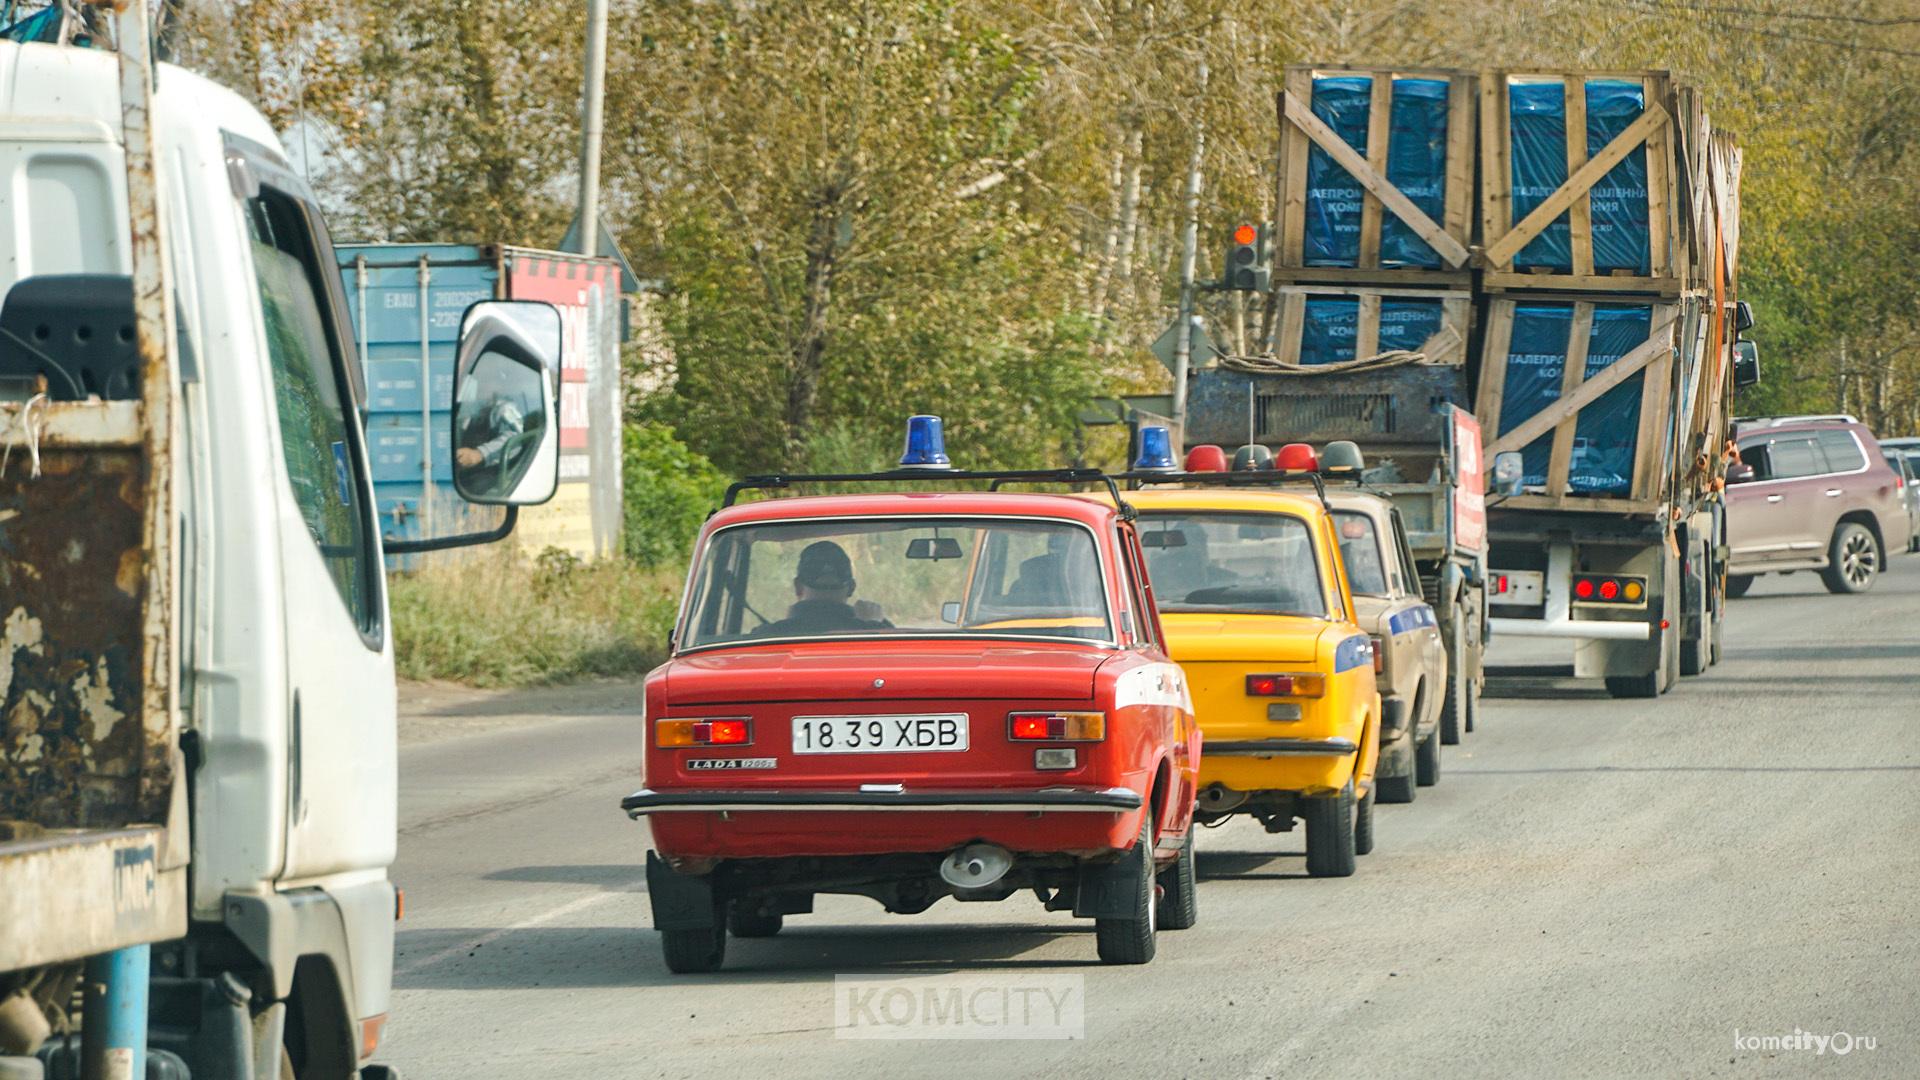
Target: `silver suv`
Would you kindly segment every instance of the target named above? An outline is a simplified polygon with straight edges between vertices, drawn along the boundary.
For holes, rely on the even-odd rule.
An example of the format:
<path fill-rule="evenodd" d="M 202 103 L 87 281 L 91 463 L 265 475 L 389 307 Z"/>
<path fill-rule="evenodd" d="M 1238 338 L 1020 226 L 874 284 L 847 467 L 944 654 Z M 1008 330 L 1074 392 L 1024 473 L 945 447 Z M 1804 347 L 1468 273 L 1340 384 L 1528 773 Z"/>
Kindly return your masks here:
<path fill-rule="evenodd" d="M 1887 552 L 1907 549 L 1911 533 L 1898 476 L 1887 463 L 1872 433 L 1851 416 L 1754 418 L 1739 421 L 1735 430 L 1740 459 L 1727 473 L 1728 596 L 1741 596 L 1759 573 L 1817 570 L 1831 593 L 1858 593 L 1869 589 L 1886 563 Z"/>

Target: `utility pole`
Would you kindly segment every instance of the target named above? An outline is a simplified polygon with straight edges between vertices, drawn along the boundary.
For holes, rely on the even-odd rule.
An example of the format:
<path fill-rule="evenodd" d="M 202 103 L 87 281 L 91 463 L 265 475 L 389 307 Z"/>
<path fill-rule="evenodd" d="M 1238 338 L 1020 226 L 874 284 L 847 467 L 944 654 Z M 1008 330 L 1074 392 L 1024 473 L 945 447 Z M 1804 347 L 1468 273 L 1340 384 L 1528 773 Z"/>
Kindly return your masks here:
<path fill-rule="evenodd" d="M 603 125 L 606 44 L 608 15 L 607 0 L 589 0 L 588 11 L 579 196 L 580 254 L 596 256 L 600 224 L 599 201 L 601 149 Z"/>
<path fill-rule="evenodd" d="M 1185 192 L 1185 215 L 1180 276 L 1178 329 L 1175 352 L 1172 418 L 1177 438 L 1184 444 L 1187 407 L 1187 387 L 1191 356 L 1192 326 L 1194 311 L 1198 212 L 1205 144 L 1205 126 L 1204 111 L 1209 75 L 1206 59 L 1201 58 L 1198 68 L 1198 90 L 1195 100 L 1196 116 L 1194 142 Z"/>

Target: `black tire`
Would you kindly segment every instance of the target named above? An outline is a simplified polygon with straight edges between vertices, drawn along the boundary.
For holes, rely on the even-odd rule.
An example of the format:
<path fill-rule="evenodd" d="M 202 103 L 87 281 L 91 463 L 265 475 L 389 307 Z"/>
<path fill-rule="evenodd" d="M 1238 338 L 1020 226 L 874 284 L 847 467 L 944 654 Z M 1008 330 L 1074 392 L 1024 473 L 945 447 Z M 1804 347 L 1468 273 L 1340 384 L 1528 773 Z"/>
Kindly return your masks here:
<path fill-rule="evenodd" d="M 1469 685 L 1463 660 L 1464 649 L 1461 645 L 1458 628 L 1451 634 L 1455 647 L 1448 656 L 1449 663 L 1439 724 L 1440 740 L 1446 745 L 1457 745 L 1468 728 L 1467 705 Z"/>
<path fill-rule="evenodd" d="M 1884 562 L 1884 555 L 1877 539 L 1869 529 L 1857 522 L 1841 522 L 1830 541 L 1828 566 L 1820 571 L 1821 579 L 1831 594 L 1859 594 L 1871 588 Z"/>
<path fill-rule="evenodd" d="M 1439 730 L 1435 730 L 1423 741 L 1416 744 L 1415 759 L 1415 777 L 1417 785 L 1423 787 L 1433 787 L 1439 782 L 1441 771 L 1441 742 Z"/>
<path fill-rule="evenodd" d="M 1138 965 L 1151 961 L 1155 953 L 1155 933 L 1157 916 L 1156 877 L 1153 864 L 1152 816 L 1150 812 L 1143 814 L 1141 835 L 1135 847 L 1121 857 L 1133 863 L 1136 885 L 1133 900 L 1133 914 L 1125 918 L 1096 918 L 1096 942 L 1099 959 L 1104 963 Z"/>
<path fill-rule="evenodd" d="M 1748 592 L 1755 580 L 1755 575 L 1730 575 L 1726 579 L 1726 589 L 1725 594 L 1728 599 L 1740 598 Z"/>
<path fill-rule="evenodd" d="M 779 914 L 765 914 L 736 903 L 729 915 L 729 931 L 733 936 L 741 938 L 765 938 L 777 935 L 784 926 L 784 917 Z"/>
<path fill-rule="evenodd" d="M 1389 775 L 1383 772 L 1376 772 L 1374 787 L 1374 795 L 1378 802 L 1388 804 L 1405 804 L 1414 802 L 1418 790 L 1411 769 L 1408 773 L 1400 775 Z"/>
<path fill-rule="evenodd" d="M 677 974 L 705 973 L 718 970 L 724 961 L 727 932 L 725 921 L 717 919 L 711 929 L 673 930 L 660 931 L 664 958 L 668 970 Z"/>
<path fill-rule="evenodd" d="M 1476 729 L 1481 703 L 1482 686 L 1479 679 L 1469 681 L 1468 699 L 1466 705 L 1464 730 L 1468 733 L 1473 733 Z"/>
<path fill-rule="evenodd" d="M 1182 930 L 1192 928 L 1197 922 L 1197 873 L 1194 846 L 1194 826 L 1190 826 L 1179 855 L 1173 863 L 1158 874 L 1160 896 L 1157 920 L 1160 930 Z"/>
<path fill-rule="evenodd" d="M 1303 800 L 1302 816 L 1306 827 L 1306 865 L 1309 875 L 1315 877 L 1344 877 L 1353 875 L 1356 867 L 1355 825 L 1356 811 L 1353 784 L 1350 780 L 1337 795 Z"/>
<path fill-rule="evenodd" d="M 1370 854 L 1375 847 L 1374 830 L 1374 809 L 1376 792 L 1375 788 L 1370 788 L 1367 795 L 1361 799 L 1356 811 L 1354 833 L 1356 855 L 1364 856 Z"/>

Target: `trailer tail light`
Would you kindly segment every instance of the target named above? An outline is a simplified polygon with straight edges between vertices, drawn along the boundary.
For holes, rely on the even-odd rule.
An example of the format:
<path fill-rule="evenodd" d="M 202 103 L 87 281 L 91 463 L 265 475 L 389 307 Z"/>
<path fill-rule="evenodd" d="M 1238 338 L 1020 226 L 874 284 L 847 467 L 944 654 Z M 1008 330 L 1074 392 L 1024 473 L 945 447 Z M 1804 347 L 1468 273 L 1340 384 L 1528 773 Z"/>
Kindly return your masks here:
<path fill-rule="evenodd" d="M 1017 712 L 1009 714 L 1009 738 L 1015 741 L 1102 741 L 1105 734 L 1105 714 L 1101 712 Z"/>
<path fill-rule="evenodd" d="M 1318 674 L 1258 674 L 1246 676 L 1246 691 L 1249 696 L 1260 697 L 1302 697 L 1317 698 L 1323 695 L 1325 686 L 1325 676 Z"/>
<path fill-rule="evenodd" d="M 1630 607 L 1643 605 L 1646 598 L 1646 578 L 1638 576 L 1616 575 L 1582 575 L 1574 577 L 1572 589 L 1575 602 L 1581 605 Z"/>
<path fill-rule="evenodd" d="M 655 722 L 656 746 L 664 748 L 714 746 L 741 746 L 751 744 L 751 722 L 746 717 L 731 718 L 663 719 Z"/>

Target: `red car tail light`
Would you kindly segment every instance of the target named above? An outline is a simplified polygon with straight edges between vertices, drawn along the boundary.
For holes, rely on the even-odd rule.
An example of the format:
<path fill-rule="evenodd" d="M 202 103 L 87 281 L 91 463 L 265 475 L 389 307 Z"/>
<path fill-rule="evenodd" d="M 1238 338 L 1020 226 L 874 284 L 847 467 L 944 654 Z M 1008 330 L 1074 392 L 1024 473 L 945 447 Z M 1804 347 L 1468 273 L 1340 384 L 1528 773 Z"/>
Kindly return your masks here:
<path fill-rule="evenodd" d="M 1246 691 L 1249 696 L 1264 697 L 1320 697 L 1324 693 L 1325 677 L 1319 674 L 1259 674 L 1246 676 Z"/>
<path fill-rule="evenodd" d="M 1009 714 L 1009 738 L 1016 741 L 1102 741 L 1105 734 L 1105 714 L 1101 712 L 1018 712 Z"/>
<path fill-rule="evenodd" d="M 751 722 L 746 718 L 704 718 L 700 719 L 662 719 L 655 722 L 656 746 L 664 748 L 710 746 L 742 746 L 751 744 Z"/>

